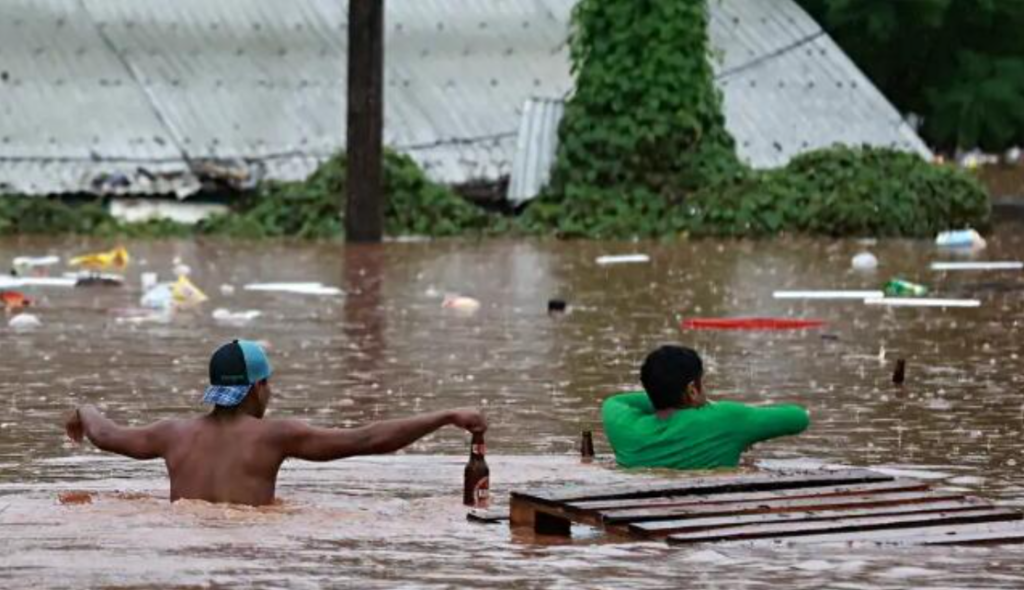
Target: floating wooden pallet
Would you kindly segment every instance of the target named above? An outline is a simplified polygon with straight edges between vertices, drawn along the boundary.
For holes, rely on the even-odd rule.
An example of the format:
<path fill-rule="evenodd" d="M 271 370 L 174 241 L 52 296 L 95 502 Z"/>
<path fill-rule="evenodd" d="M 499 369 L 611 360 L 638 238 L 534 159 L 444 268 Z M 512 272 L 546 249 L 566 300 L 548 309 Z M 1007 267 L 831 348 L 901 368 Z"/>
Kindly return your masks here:
<path fill-rule="evenodd" d="M 864 469 L 836 471 L 756 473 L 683 478 L 630 485 L 567 487 L 512 493 L 510 515 L 512 527 L 532 527 L 539 534 L 570 536 L 572 523 L 596 526 L 612 534 L 641 539 L 664 539 L 675 545 L 711 542 L 763 540 L 800 543 L 865 542 L 920 544 L 1024 543 L 1024 515 L 1016 510 L 997 507 L 986 501 L 960 493 L 931 490 L 925 482 L 893 477 Z"/>

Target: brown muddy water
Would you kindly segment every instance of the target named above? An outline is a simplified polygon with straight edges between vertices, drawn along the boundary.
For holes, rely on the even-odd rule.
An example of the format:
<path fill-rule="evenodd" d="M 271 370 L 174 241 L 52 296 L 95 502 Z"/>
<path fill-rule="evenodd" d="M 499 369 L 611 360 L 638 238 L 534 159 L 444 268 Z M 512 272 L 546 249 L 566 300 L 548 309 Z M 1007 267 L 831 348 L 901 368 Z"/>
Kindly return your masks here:
<path fill-rule="evenodd" d="M 854 241 L 687 242 L 669 243 L 515 241 L 390 243 L 377 247 L 194 241 L 128 243 L 135 260 L 124 289 L 27 289 L 42 326 L 20 333 L 0 324 L 0 588 L 317 588 L 321 587 L 498 588 L 1024 588 L 1024 561 L 1019 547 L 955 548 L 792 547 L 739 544 L 676 549 L 657 543 L 609 544 L 586 532 L 570 544 L 542 545 L 499 526 L 466 523 L 460 489 L 468 439 L 453 429 L 441 431 L 396 456 L 364 458 L 325 464 L 289 462 L 279 478 L 280 505 L 263 510 L 166 501 L 167 486 L 160 462 L 135 462 L 66 443 L 59 417 L 77 401 L 97 402 L 118 420 L 135 424 L 199 410 L 209 353 L 235 336 L 266 341 L 276 372 L 271 416 L 300 416 L 322 425 L 344 426 L 452 406 L 481 405 L 493 421 L 488 444 L 494 495 L 541 483 L 619 481 L 651 476 L 615 469 L 598 421 L 598 405 L 608 394 L 637 386 L 637 363 L 655 345 L 676 340 L 695 346 L 707 358 L 711 396 L 755 403 L 793 401 L 809 406 L 814 424 L 805 435 L 764 444 L 749 453 L 760 467 L 870 465 L 1024 507 L 1022 334 L 1024 330 L 1024 272 L 931 272 L 929 262 L 952 259 L 928 242 L 882 241 L 872 248 L 882 263 L 875 273 L 850 271 L 850 257 L 864 247 Z M 978 297 L 980 309 L 891 309 L 854 303 L 773 301 L 773 289 L 873 289 L 895 274 L 929 284 L 941 295 Z M 212 301 L 165 324 L 125 322 L 112 311 L 138 305 L 140 271 L 160 271 L 167 279 L 175 256 L 187 263 Z M 775 315 L 824 319 L 825 329 L 777 333 L 683 332 L 680 317 Z M 61 239 L 0 240 L 0 265 L 20 254 L 71 254 L 114 245 L 108 242 Z M 346 295 L 333 297 L 244 291 L 248 281 L 311 281 L 342 287 Z M 1024 259 L 1021 227 L 1008 226 L 991 237 L 979 260 Z M 215 308 L 261 310 L 263 315 L 246 326 L 223 325 L 210 318 Z M 593 427 L 601 462 L 582 466 L 575 455 L 579 432 Z M 441 308 L 444 292 L 467 294 L 483 302 L 476 314 Z M 637 252 L 650 253 L 651 263 L 598 267 L 595 256 Z M 908 359 L 907 384 L 899 390 L 888 381 L 896 357 Z M 56 497 L 65 490 L 94 492 L 92 504 L 61 505 Z M 568 299 L 572 313 L 549 318 L 545 303 L 554 296 Z"/>

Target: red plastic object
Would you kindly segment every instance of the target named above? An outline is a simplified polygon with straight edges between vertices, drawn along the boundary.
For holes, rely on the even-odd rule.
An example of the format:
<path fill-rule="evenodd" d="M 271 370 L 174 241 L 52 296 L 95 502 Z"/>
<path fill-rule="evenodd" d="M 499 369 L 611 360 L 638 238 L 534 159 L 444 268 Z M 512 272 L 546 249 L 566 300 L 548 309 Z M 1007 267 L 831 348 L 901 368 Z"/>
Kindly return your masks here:
<path fill-rule="evenodd" d="M 22 293 L 15 291 L 0 291 L 0 303 L 2 303 L 3 307 L 9 310 L 24 308 L 30 305 L 30 300 Z"/>
<path fill-rule="evenodd" d="M 744 317 L 746 318 L 695 318 L 684 320 L 682 324 L 682 329 L 705 330 L 786 330 L 815 328 L 823 326 L 825 322 L 821 320 L 795 319 L 783 318 Z"/>

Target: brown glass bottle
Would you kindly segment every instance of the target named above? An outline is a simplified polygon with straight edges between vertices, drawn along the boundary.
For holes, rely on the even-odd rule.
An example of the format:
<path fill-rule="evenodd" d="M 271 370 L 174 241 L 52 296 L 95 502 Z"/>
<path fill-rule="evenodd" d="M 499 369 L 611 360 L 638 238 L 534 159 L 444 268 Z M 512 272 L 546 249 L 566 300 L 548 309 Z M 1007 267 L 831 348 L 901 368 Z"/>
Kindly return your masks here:
<path fill-rule="evenodd" d="M 581 443 L 581 457 L 584 463 L 592 461 L 595 456 L 592 431 L 586 430 L 582 432 Z"/>
<path fill-rule="evenodd" d="M 485 458 L 486 449 L 482 433 L 474 433 L 472 437 L 469 461 L 465 468 L 464 475 L 464 505 L 486 509 L 489 503 L 489 470 Z"/>
<path fill-rule="evenodd" d="M 892 378 L 892 382 L 897 385 L 901 385 L 904 383 L 905 379 L 906 361 L 903 359 L 898 359 L 896 364 Z"/>

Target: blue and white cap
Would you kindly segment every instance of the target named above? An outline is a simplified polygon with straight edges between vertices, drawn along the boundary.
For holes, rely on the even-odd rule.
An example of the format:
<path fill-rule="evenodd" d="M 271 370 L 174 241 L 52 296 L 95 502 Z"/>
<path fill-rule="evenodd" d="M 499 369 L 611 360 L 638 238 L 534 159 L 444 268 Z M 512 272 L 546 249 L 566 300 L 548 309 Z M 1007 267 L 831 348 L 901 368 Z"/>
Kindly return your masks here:
<path fill-rule="evenodd" d="M 271 376 L 272 369 L 263 349 L 255 342 L 243 340 L 236 340 L 219 348 L 211 358 L 209 371 L 211 385 L 206 389 L 203 399 L 204 403 L 230 407 L 237 406 L 243 401 L 253 385 Z"/>

